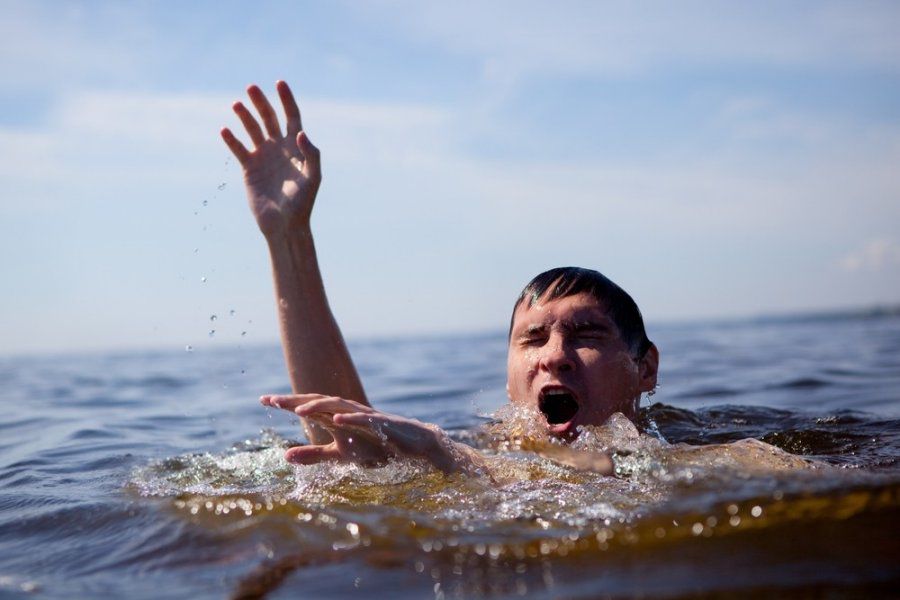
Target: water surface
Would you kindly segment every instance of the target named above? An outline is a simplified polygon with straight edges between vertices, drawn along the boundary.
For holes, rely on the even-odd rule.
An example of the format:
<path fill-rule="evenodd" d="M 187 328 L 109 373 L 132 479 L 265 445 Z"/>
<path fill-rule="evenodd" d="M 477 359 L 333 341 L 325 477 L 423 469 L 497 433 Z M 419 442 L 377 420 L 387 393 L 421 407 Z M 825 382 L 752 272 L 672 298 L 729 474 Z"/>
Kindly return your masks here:
<path fill-rule="evenodd" d="M 649 327 L 662 352 L 660 390 L 643 412 L 642 425 L 657 430 L 666 443 L 615 423 L 580 442 L 617 453 L 618 478 L 577 470 L 523 449 L 490 447 L 477 431 L 505 402 L 505 338 L 504 334 L 360 342 L 351 347 L 373 403 L 382 409 L 437 423 L 465 442 L 485 446 L 499 478 L 445 477 L 413 462 L 396 462 L 374 469 L 328 465 L 294 468 L 281 461 L 281 450 L 302 435 L 289 415 L 265 410 L 256 403 L 260 392 L 288 392 L 280 351 L 275 347 L 7 358 L 0 361 L 3 407 L 0 434 L 0 595 L 31 597 L 359 597 L 373 593 L 380 597 L 657 597 L 763 595 L 863 597 L 896 595 L 897 585 L 900 430 L 900 319 L 888 315 L 776 320 Z M 749 438 L 761 440 L 797 456 L 769 456 L 751 441 L 722 452 L 707 447 Z M 693 455 L 681 443 L 708 446 Z"/>

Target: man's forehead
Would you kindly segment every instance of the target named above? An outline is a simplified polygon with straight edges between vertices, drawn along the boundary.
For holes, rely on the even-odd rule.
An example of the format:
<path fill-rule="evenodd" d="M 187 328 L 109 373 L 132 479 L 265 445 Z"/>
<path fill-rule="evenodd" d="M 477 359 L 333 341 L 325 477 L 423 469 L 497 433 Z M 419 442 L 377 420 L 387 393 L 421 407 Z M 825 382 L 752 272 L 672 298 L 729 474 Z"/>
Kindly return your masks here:
<path fill-rule="evenodd" d="M 589 294 L 579 294 L 546 301 L 540 299 L 531 306 L 527 300 L 518 305 L 514 313 L 513 329 L 530 328 L 537 326 L 548 325 L 557 320 L 577 322 L 589 320 L 595 322 L 612 322 L 608 315 L 605 304 Z"/>

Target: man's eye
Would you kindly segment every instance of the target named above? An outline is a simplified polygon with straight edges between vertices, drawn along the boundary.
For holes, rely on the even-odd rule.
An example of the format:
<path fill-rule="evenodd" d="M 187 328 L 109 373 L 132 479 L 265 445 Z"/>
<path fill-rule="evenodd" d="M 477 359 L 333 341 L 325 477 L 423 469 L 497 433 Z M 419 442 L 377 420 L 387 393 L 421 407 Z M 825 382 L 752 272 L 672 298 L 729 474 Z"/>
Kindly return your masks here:
<path fill-rule="evenodd" d="M 599 341 L 606 340 L 609 336 L 608 332 L 601 330 L 586 330 L 578 333 L 577 336 L 579 339 L 595 341 Z"/>

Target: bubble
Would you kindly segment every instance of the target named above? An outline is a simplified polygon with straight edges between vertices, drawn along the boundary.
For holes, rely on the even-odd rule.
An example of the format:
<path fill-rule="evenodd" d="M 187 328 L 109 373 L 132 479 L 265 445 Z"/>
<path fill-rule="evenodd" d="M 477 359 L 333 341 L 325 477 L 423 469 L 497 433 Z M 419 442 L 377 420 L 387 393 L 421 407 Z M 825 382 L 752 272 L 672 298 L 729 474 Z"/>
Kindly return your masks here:
<path fill-rule="evenodd" d="M 188 352 L 193 352 L 193 347 L 190 345 L 186 345 L 185 347 L 185 351 Z"/>
<path fill-rule="evenodd" d="M 213 314 L 209 317 L 209 319 L 212 323 L 213 322 L 217 320 L 217 315 Z"/>
<path fill-rule="evenodd" d="M 751 508 L 751 514 L 754 518 L 758 518 L 762 513 L 762 508 L 758 505 L 755 506 Z"/>

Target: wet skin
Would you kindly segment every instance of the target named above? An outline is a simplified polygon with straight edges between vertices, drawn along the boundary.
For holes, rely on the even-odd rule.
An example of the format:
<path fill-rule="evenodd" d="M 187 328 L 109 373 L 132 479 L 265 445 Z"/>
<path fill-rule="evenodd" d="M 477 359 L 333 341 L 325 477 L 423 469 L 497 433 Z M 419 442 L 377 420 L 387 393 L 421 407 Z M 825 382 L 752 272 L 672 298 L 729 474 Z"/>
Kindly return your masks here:
<path fill-rule="evenodd" d="M 622 412 L 630 419 L 635 420 L 641 393 L 651 391 L 656 385 L 658 350 L 653 346 L 641 360 L 634 357 L 601 303 L 586 293 L 547 301 L 541 299 L 531 307 L 525 301 L 516 308 L 510 340 L 507 369 L 508 376 L 507 391 L 511 402 L 542 410 L 548 433 L 566 439 L 576 438 L 578 425 L 602 425 L 614 412 Z"/>

